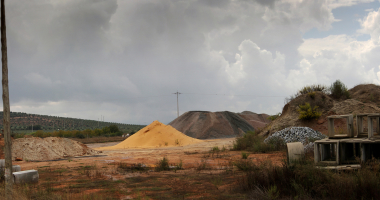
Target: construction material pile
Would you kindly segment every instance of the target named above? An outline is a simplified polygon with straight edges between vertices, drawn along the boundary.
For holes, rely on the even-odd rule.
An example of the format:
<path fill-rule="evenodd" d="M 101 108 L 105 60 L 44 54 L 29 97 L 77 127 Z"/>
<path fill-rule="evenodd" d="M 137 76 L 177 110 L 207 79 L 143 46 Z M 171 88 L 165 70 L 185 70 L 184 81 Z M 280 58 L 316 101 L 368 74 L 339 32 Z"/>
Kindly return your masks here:
<path fill-rule="evenodd" d="M 290 127 L 274 133 L 263 141 L 267 142 L 273 139 L 281 139 L 286 143 L 296 142 L 300 142 L 304 145 L 305 149 L 305 151 L 309 151 L 310 149 L 314 147 L 314 141 L 326 138 L 326 136 L 319 132 L 312 129 L 308 127 Z"/>
<path fill-rule="evenodd" d="M 151 148 L 162 147 L 179 146 L 183 146 L 198 143 L 204 141 L 196 139 L 185 135 L 169 125 L 165 125 L 158 121 L 154 121 L 149 125 L 139 131 L 128 138 L 122 142 L 114 146 L 97 148 L 97 150 L 111 150 L 133 148 Z"/>
<path fill-rule="evenodd" d="M 226 111 L 222 112 L 196 111 L 190 111 L 183 114 L 168 124 L 170 125 L 188 136 L 195 138 L 202 139 L 209 139 L 220 138 L 235 137 L 244 135 L 248 131 L 255 131 L 254 127 L 242 117 L 235 113 Z"/>
<path fill-rule="evenodd" d="M 90 155 L 95 155 L 99 153 L 98 151 L 94 150 L 79 142 L 69 139 L 65 138 L 53 137 L 42 138 L 34 137 L 29 138 L 23 138 L 15 139 L 12 143 L 12 158 L 20 158 L 24 160 L 30 161 L 34 161 L 55 160 L 64 158 L 68 157 Z"/>

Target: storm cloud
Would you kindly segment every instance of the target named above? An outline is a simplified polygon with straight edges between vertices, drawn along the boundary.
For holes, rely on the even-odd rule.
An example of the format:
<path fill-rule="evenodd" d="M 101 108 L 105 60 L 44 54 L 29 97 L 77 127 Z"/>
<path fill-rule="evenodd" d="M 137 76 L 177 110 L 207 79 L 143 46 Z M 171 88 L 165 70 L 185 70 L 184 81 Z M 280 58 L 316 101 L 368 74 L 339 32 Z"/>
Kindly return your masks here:
<path fill-rule="evenodd" d="M 303 34 L 312 29 L 327 31 L 339 20 L 334 18 L 333 9 L 346 6 L 357 6 L 358 1 L 336 1 L 315 0 L 311 1 L 275 0 L 271 1 L 225 0 L 87 0 L 21 0 L 6 2 L 11 111 L 72 117 L 97 120 L 102 114 L 107 121 L 142 124 L 149 124 L 155 119 L 167 124 L 177 116 L 176 96 L 172 93 L 179 91 L 180 114 L 190 110 L 228 111 L 239 112 L 247 110 L 259 113 L 274 114 L 281 111 L 284 104 L 284 98 L 293 94 L 305 84 L 330 84 L 339 78 L 350 87 L 363 82 L 380 83 L 380 61 L 377 55 L 380 51 L 378 23 L 380 9 L 376 8 L 358 21 L 361 27 L 356 33 L 371 36 L 368 41 L 360 41 L 351 35 L 331 35 L 327 37 L 304 39 Z"/>

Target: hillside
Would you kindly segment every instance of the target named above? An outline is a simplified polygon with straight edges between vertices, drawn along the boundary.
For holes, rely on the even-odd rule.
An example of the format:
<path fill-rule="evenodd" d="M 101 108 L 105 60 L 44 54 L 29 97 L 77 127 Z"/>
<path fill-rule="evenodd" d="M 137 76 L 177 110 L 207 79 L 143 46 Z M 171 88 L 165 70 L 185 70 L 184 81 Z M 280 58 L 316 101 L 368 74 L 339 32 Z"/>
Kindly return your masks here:
<path fill-rule="evenodd" d="M 226 111 L 222 112 L 196 111 L 190 111 L 183 114 L 168 125 L 170 125 L 179 131 L 191 137 L 201 139 L 221 138 L 226 137 L 234 137 L 243 135 L 246 132 L 255 130 L 255 126 L 257 128 L 264 127 L 268 119 L 266 119 L 267 114 L 261 114 L 259 115 L 255 113 L 246 111 L 242 113 L 235 113 Z"/>
<path fill-rule="evenodd" d="M 10 112 L 10 118 L 11 130 L 17 132 L 24 132 L 28 130 L 32 131 L 32 124 L 34 130 L 40 129 L 45 131 L 62 130 L 80 130 L 101 128 L 112 125 L 117 125 L 121 131 L 126 132 L 136 132 L 146 126 L 144 125 L 126 124 L 122 123 L 104 122 L 93 120 L 80 119 L 45 115 L 31 114 L 19 112 Z M 0 112 L 0 127 L 2 130 L 3 124 L 3 112 Z"/>
<path fill-rule="evenodd" d="M 313 98 L 306 94 L 297 97 L 285 105 L 283 108 L 281 116 L 267 125 L 261 132 L 262 135 L 270 135 L 275 132 L 291 126 L 304 126 L 309 127 L 322 133 L 327 134 L 327 117 L 331 115 L 339 115 L 352 114 L 354 115 L 362 113 L 380 113 L 380 86 L 369 84 L 361 84 L 349 90 L 350 95 L 350 99 L 335 99 L 321 92 L 315 92 L 315 96 Z M 302 104 L 306 103 L 307 101 L 312 107 L 317 106 L 322 115 L 316 120 L 305 121 L 298 118 L 299 114 L 297 111 L 297 107 Z M 344 120 L 337 120 L 335 124 L 335 128 L 344 128 L 345 124 Z M 354 116 L 354 127 L 356 127 L 356 120 Z"/>

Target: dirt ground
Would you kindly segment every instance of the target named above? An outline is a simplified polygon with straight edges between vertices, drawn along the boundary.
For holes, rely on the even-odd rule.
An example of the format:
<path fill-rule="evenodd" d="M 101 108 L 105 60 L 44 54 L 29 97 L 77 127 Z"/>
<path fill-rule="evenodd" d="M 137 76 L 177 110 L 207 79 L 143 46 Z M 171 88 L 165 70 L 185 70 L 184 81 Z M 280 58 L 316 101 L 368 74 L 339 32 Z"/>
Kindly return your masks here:
<path fill-rule="evenodd" d="M 186 146 L 172 147 L 132 149 L 112 150 L 103 151 L 98 156 L 78 157 L 74 157 L 59 161 L 35 162 L 19 161 L 13 163 L 21 166 L 23 171 L 46 165 L 55 166 L 59 166 L 74 167 L 85 164 L 86 165 L 98 165 L 121 162 L 133 164 L 138 163 L 153 166 L 165 156 L 171 164 L 179 163 L 182 159 L 183 167 L 186 168 L 191 168 L 195 167 L 204 159 L 210 166 L 215 167 L 222 165 L 227 165 L 229 161 L 237 159 L 241 157 L 241 151 L 222 151 L 223 148 L 230 149 L 235 138 L 226 138 L 222 139 L 205 140 L 205 142 Z M 267 154 L 250 154 L 249 159 L 260 161 L 269 160 L 274 164 L 278 164 L 282 163 L 283 153 L 269 153 Z M 87 144 L 88 147 L 95 149 L 99 147 L 112 146 L 120 142 L 111 142 L 109 143 L 101 143 Z M 211 149 L 217 146 L 221 150 L 220 152 L 212 154 Z M 67 162 L 69 161 L 76 161 L 74 162 Z"/>
<path fill-rule="evenodd" d="M 81 157 L 74 157 L 58 161 L 36 162 L 18 161 L 13 164 L 20 165 L 22 170 L 37 169 L 41 175 L 38 185 L 47 187 L 49 191 L 60 193 L 69 193 L 75 195 L 91 194 L 105 196 L 109 199 L 224 199 L 246 199 L 246 196 L 235 189 L 244 173 L 236 169 L 232 163 L 242 159 L 242 151 L 229 151 L 235 138 L 207 140 L 201 143 L 180 147 L 166 147 L 150 149 L 128 149 L 104 151 L 97 156 Z M 285 157 L 285 152 L 274 152 L 265 154 L 250 154 L 248 158 L 254 162 L 270 162 L 276 165 L 282 164 Z M 177 166 L 182 162 L 183 170 L 176 170 L 161 172 L 154 171 L 153 167 L 164 157 L 168 159 L 171 167 Z M 102 143 L 88 144 L 87 147 L 94 148 L 115 145 L 116 141 L 111 143 Z M 141 171 L 121 166 L 138 166 L 146 166 L 149 170 Z M 217 146 L 220 151 L 210 151 Z"/>

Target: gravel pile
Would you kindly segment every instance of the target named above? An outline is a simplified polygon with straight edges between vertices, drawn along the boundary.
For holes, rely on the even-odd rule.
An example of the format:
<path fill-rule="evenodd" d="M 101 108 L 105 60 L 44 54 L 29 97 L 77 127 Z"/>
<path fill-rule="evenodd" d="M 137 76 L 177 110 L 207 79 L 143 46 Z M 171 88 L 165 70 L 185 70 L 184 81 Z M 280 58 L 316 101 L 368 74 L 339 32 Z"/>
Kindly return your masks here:
<path fill-rule="evenodd" d="M 308 151 L 314 148 L 314 141 L 326 138 L 327 136 L 323 135 L 323 134 L 308 127 L 289 127 L 291 128 L 286 128 L 280 131 L 278 131 L 274 133 L 263 141 L 267 142 L 273 139 L 282 139 L 286 143 L 296 142 L 300 142 L 304 145 L 305 151 Z"/>

